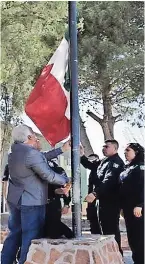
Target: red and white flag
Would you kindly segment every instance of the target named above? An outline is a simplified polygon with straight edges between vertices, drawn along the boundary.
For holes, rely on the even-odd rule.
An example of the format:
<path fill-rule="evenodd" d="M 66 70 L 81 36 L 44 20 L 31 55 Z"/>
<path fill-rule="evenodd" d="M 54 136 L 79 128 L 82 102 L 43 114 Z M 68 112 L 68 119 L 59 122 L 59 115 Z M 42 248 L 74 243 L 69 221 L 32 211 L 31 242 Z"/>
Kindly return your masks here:
<path fill-rule="evenodd" d="M 46 66 L 45 66 L 40 75 L 26 103 L 25 108 L 25 112 L 38 128 L 49 143 L 53 146 L 57 143 L 68 137 L 70 132 L 70 92 L 66 88 L 66 76 L 68 72 L 68 63 L 69 49 L 69 45 L 68 41 L 64 38 Z"/>

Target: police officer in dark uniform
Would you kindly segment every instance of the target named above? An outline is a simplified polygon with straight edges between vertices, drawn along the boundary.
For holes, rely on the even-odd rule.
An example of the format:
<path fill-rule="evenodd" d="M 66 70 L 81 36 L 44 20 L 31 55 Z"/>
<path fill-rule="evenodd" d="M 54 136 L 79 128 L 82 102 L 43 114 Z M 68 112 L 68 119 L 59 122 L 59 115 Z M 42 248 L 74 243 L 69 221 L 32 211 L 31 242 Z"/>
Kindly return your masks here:
<path fill-rule="evenodd" d="M 93 193 L 89 194 L 86 198 L 86 201 L 90 203 L 94 201 L 95 198 L 99 199 L 99 218 L 103 234 L 105 235 L 109 235 L 114 234 L 119 247 L 120 252 L 122 253 L 121 244 L 120 232 L 119 227 L 120 209 L 119 204 L 119 176 L 123 169 L 124 164 L 122 160 L 117 153 L 119 145 L 117 141 L 112 139 L 113 140 L 106 140 L 104 145 L 103 148 L 103 153 L 106 158 L 102 160 L 97 170 L 97 181 L 96 186 Z"/>
<path fill-rule="evenodd" d="M 144 161 L 144 148 L 140 144 L 136 143 L 129 143 L 125 150 L 125 156 L 128 162 L 123 171 L 120 175 L 120 196 L 121 208 L 123 209 L 123 213 L 126 225 L 128 240 L 130 247 L 132 251 L 132 257 L 135 264 L 144 264 L 144 172 L 145 168 Z"/>
<path fill-rule="evenodd" d="M 71 238 L 73 237 L 73 233 L 71 229 L 62 222 L 61 223 L 61 218 L 62 212 L 67 213 L 71 199 L 70 193 L 70 191 L 68 196 L 64 195 L 57 194 L 55 191 L 61 187 L 58 185 L 56 185 L 48 184 L 48 202 L 46 206 L 46 219 L 45 224 L 44 233 L 46 237 L 55 238 L 59 238 L 63 236 L 64 236 L 67 238 Z M 63 168 L 59 167 L 55 161 L 53 160 L 52 160 L 48 162 L 50 167 L 56 172 L 60 174 L 64 172 Z M 63 198 L 64 206 L 62 210 L 61 202 L 61 198 Z"/>
<path fill-rule="evenodd" d="M 92 154 L 88 156 L 88 159 L 84 154 L 84 150 L 82 146 L 81 147 L 81 164 L 87 169 L 91 170 L 91 172 L 89 176 L 88 189 L 88 194 L 92 192 L 93 192 L 94 188 L 96 185 L 96 175 L 97 169 L 100 163 L 99 156 L 96 154 Z M 96 198 L 92 203 L 88 203 L 87 212 L 87 218 L 90 222 L 90 230 L 92 234 L 101 234 L 101 230 L 98 218 L 98 209 L 96 203 Z"/>

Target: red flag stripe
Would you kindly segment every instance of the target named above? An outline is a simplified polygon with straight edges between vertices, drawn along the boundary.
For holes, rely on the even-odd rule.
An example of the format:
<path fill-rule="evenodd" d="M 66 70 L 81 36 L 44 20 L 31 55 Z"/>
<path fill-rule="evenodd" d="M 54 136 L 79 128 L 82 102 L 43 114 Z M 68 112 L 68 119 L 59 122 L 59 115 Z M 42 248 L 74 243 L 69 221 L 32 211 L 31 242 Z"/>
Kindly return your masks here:
<path fill-rule="evenodd" d="M 53 66 L 53 64 L 49 65 L 46 65 L 36 83 L 34 88 L 31 93 L 26 103 L 25 110 L 26 113 L 40 130 L 44 136 L 52 146 L 59 142 L 64 138 L 68 137 L 70 130 L 70 121 L 65 117 L 65 113 L 67 106 L 67 100 L 63 90 L 60 84 L 54 76 L 50 72 Z"/>

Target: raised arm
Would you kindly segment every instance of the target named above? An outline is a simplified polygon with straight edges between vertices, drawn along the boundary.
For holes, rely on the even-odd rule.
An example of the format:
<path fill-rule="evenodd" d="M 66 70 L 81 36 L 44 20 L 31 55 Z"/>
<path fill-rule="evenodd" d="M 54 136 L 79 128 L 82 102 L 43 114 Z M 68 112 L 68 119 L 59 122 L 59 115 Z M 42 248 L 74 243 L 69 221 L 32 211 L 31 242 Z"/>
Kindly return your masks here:
<path fill-rule="evenodd" d="M 89 161 L 87 157 L 84 155 L 83 155 L 80 160 L 80 161 L 83 166 L 84 167 L 90 170 L 92 170 L 96 168 L 97 170 L 97 165 L 94 163 Z"/>
<path fill-rule="evenodd" d="M 45 157 L 49 162 L 51 159 L 58 158 L 56 157 L 63 153 L 62 149 L 60 148 L 56 148 L 58 149 L 54 149 L 50 151 L 46 152 L 41 152 Z"/>
<path fill-rule="evenodd" d="M 37 175 L 38 176 L 42 179 L 53 184 L 65 185 L 69 180 L 66 174 L 65 173 L 60 175 L 60 174 L 55 173 L 48 165 L 43 154 L 37 150 L 33 149 L 27 154 L 26 159 L 26 166 L 34 171 Z"/>
<path fill-rule="evenodd" d="M 49 161 L 54 158 L 58 158 L 56 157 L 63 153 L 69 150 L 70 150 L 71 146 L 70 145 L 70 141 L 65 142 L 62 146 L 62 147 L 55 149 L 52 150 L 47 152 L 42 152 L 46 159 Z"/>

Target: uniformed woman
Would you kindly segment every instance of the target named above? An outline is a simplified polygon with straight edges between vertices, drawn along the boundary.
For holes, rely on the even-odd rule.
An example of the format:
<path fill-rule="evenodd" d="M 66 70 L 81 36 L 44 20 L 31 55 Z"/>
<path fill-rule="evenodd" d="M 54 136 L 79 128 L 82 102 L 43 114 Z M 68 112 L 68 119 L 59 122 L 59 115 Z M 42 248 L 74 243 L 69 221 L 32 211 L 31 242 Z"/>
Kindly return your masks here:
<path fill-rule="evenodd" d="M 143 207 L 144 199 L 144 148 L 140 144 L 136 143 L 131 143 L 126 146 L 125 152 L 125 156 L 128 163 L 125 167 L 124 171 L 120 175 L 120 199 L 126 225 L 128 240 L 130 247 L 132 251 L 132 257 L 135 264 L 144 264 L 144 211 Z"/>

